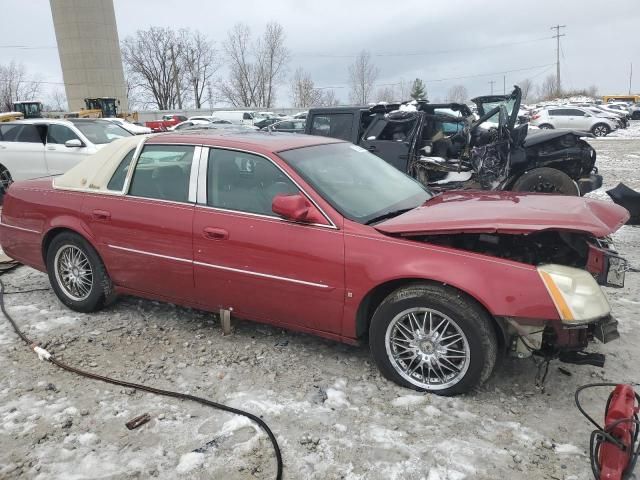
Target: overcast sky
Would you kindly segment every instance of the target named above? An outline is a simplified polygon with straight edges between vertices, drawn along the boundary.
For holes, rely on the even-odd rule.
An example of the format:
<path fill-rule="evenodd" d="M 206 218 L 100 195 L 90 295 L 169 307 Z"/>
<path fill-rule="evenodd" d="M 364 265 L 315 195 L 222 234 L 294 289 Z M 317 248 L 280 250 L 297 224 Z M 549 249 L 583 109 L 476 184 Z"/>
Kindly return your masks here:
<path fill-rule="evenodd" d="M 114 0 L 120 40 L 150 26 L 197 29 L 208 35 L 219 47 L 230 27 L 243 21 L 258 35 L 267 21 L 275 20 L 283 25 L 292 57 L 288 68 L 290 74 L 299 66 L 310 72 L 317 87 L 334 86 L 339 99 L 348 100 L 348 67 L 359 50 L 369 49 L 380 72 L 377 85 L 391 84 L 420 77 L 425 80 L 430 98 L 443 100 L 452 84 L 463 84 L 471 96 L 489 94 L 491 80 L 495 81 L 494 91 L 501 94 L 505 75 L 507 88 L 525 77 L 538 83 L 555 70 L 555 42 L 551 25 L 564 24 L 561 63 L 563 88 L 582 88 L 597 84 L 600 93 L 623 93 L 629 90 L 629 68 L 632 61 L 636 71 L 631 90 L 640 93 L 640 2 L 636 0 L 538 0 L 534 1 L 426 0 L 383 1 L 373 0 L 245 0 L 232 2 L 195 0 Z M 63 82 L 48 0 L 0 0 L 0 64 L 14 59 L 24 63 L 30 72 L 39 73 L 47 82 Z M 284 85 L 279 92 L 279 105 L 289 105 L 289 87 Z M 55 48 L 16 49 L 6 45 Z"/>

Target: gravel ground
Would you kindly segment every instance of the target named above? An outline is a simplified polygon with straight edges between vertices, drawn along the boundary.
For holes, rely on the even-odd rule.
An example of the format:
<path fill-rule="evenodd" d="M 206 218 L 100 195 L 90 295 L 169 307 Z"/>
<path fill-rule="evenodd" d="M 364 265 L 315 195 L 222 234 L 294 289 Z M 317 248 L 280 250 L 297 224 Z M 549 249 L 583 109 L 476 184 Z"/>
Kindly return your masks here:
<path fill-rule="evenodd" d="M 587 446 L 591 428 L 572 404 L 575 387 L 593 381 L 640 382 L 638 343 L 640 339 L 640 274 L 628 273 L 625 289 L 606 291 L 620 324 L 621 340 L 605 345 L 595 345 L 592 350 L 608 353 L 605 369 L 564 365 L 565 375 L 552 363 L 544 392 L 534 386 L 536 369 L 531 360 L 505 360 L 487 384 L 473 394 L 449 399 L 402 389 L 380 377 L 365 347 L 352 347 L 249 322 L 234 321 L 235 334 L 223 338 L 215 315 L 160 303 L 125 297 L 100 314 L 84 315 L 67 310 L 50 291 L 6 296 L 6 305 L 27 334 L 68 363 L 99 373 L 163 388 L 181 390 L 261 414 L 275 432 L 283 451 L 286 479 L 564 479 L 590 479 Z M 270 479 L 275 477 L 275 461 L 267 437 L 248 420 L 188 402 L 159 397 L 81 378 L 42 362 L 19 341 L 5 320 L 0 325 L 0 478 L 71 479 L 185 478 Z M 605 188 L 590 195 L 608 200 L 604 190 L 622 181 L 640 190 L 640 121 L 626 131 L 593 141 L 599 156 L 598 165 L 605 178 Z M 8 291 L 48 287 L 46 276 L 25 266 L 2 276 Z M 624 227 L 615 236 L 618 248 L 634 265 L 640 265 L 640 228 Z M 600 419 L 607 392 L 584 395 L 586 404 Z M 153 420 L 135 431 L 127 430 L 124 422 L 147 411 Z M 193 452 L 206 444 L 204 453 Z"/>

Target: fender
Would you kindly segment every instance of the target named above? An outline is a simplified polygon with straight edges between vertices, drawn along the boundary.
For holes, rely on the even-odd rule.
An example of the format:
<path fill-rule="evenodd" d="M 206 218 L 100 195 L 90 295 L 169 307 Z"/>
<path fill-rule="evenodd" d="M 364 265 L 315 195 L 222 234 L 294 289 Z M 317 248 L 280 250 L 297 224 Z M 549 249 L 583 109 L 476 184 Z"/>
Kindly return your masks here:
<path fill-rule="evenodd" d="M 345 251 L 347 296 L 345 306 L 343 336 L 355 337 L 357 314 L 361 304 L 374 289 L 389 282 L 399 281 L 426 280 L 452 286 L 478 301 L 492 316 L 546 320 L 560 320 L 558 313 L 535 267 L 531 265 L 460 250 L 382 235 L 345 232 Z M 371 257 L 360 252 L 378 251 L 376 259 L 371 262 Z"/>

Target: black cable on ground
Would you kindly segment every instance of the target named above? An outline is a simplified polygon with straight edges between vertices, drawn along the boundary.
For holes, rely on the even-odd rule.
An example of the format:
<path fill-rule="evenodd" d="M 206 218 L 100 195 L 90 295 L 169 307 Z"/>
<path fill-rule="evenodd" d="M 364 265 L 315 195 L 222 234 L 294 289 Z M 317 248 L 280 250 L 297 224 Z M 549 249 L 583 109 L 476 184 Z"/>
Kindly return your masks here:
<path fill-rule="evenodd" d="M 203 398 L 178 392 L 156 388 L 99 375 L 76 368 L 66 364 L 55 358 L 52 354 L 41 348 L 21 331 L 5 307 L 4 298 L 5 293 L 4 284 L 0 278 L 0 309 L 11 324 L 16 333 L 29 347 L 33 349 L 41 360 L 47 360 L 66 371 L 74 373 L 84 377 L 128 388 L 131 388 L 159 395 L 192 401 L 224 411 L 248 418 L 259 425 L 267 434 L 272 444 L 275 453 L 277 466 L 276 480 L 281 480 L 283 470 L 283 466 L 281 452 L 275 436 L 265 421 L 251 413 Z M 30 291 L 26 290 L 11 293 L 29 293 Z M 42 289 L 34 289 L 33 291 L 39 291 Z"/>

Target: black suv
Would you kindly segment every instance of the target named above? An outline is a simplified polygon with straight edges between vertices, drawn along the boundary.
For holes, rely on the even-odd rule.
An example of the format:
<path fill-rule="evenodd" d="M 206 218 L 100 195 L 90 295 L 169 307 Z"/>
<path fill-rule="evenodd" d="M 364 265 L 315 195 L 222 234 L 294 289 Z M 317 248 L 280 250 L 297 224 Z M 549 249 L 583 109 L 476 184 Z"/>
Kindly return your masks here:
<path fill-rule="evenodd" d="M 527 123 L 519 125 L 518 116 L 522 91 L 516 86 L 511 94 L 479 97 L 471 100 L 476 104 L 479 118 L 475 116 L 467 105 L 454 103 L 442 104 L 431 104 L 425 101 L 406 102 L 401 104 L 381 104 L 369 107 L 349 107 L 315 108 L 308 111 L 305 133 L 339 138 L 360 145 L 434 190 L 473 189 L 525 191 L 581 195 L 598 188 L 602 185 L 602 178 L 595 167 L 596 151 L 581 137 L 592 136 L 586 132 L 567 130 L 529 130 Z"/>

